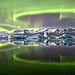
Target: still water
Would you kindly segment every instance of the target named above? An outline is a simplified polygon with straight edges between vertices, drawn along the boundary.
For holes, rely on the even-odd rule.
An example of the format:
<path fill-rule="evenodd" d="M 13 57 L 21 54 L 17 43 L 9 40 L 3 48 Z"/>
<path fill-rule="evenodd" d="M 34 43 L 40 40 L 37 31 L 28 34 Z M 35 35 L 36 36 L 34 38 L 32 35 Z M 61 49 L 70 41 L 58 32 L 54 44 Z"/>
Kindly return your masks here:
<path fill-rule="evenodd" d="M 21 60 L 28 60 L 39 61 L 43 61 L 47 62 L 45 61 L 50 62 L 75 62 L 75 41 L 71 41 L 69 43 L 69 41 L 64 43 L 64 42 L 59 41 L 61 40 L 51 40 L 47 41 L 49 40 L 44 40 L 30 41 L 22 39 L 20 40 L 14 40 L 10 42 L 8 41 L 10 40 L 1 40 L 0 47 L 1 45 L 0 50 L 0 61 L 5 63 L 9 61 L 9 63 L 12 59 L 12 61 L 16 59 L 15 58 L 15 57 L 17 58 Z M 14 58 L 14 54 L 15 56 Z"/>

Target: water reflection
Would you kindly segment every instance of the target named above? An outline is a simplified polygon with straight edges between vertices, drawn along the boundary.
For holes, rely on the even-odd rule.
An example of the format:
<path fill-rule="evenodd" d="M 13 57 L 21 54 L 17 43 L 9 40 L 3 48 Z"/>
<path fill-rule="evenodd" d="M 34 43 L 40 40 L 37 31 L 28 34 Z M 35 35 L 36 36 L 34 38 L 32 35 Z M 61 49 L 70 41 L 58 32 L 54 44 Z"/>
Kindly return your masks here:
<path fill-rule="evenodd" d="M 19 53 L 17 50 L 16 54 L 17 52 L 16 56 L 17 58 L 25 60 L 27 59 L 28 60 L 34 60 L 41 61 L 56 62 L 74 62 L 75 60 L 75 45 L 74 47 L 75 43 L 75 39 L 57 39 L 59 40 L 55 39 L 48 39 L 50 40 L 46 39 L 34 39 L 36 40 L 32 39 L 34 40 L 19 39 L 9 39 L 11 40 L 7 39 L 2 39 L 1 38 L 0 43 L 9 43 L 7 42 L 14 43 L 16 45 L 20 46 L 19 51 Z M 35 44 L 39 45 L 35 47 L 34 44 Z M 17 49 L 16 47 L 15 50 Z M 33 46 L 30 46 L 31 45 Z"/>
<path fill-rule="evenodd" d="M 74 62 L 75 60 L 75 39 L 73 38 L 62 38 L 62 35 L 61 38 L 57 39 L 53 38 L 47 39 L 49 38 L 42 39 L 38 38 L 26 39 L 15 39 L 9 38 L 11 39 L 6 38 L 0 39 L 0 43 L 3 44 L 7 44 L 8 42 L 13 43 L 16 47 L 16 45 L 18 46 L 14 49 L 13 47 L 13 45 L 11 49 L 9 50 L 13 49 L 14 50 L 17 50 L 19 46 L 19 51 L 20 52 L 16 51 L 16 54 L 17 52 L 16 57 L 22 60 L 27 60 L 25 59 L 30 60 L 44 61 L 53 62 Z M 5 48 L 9 48 L 9 44 L 8 46 Z M 32 45 L 31 47 L 29 46 Z M 37 48 L 36 46 L 37 44 Z"/>
<path fill-rule="evenodd" d="M 55 62 L 74 62 L 75 60 L 75 52 L 74 48 L 60 47 L 61 46 L 57 47 L 49 47 L 51 48 L 45 47 L 39 48 L 37 47 L 33 48 L 35 47 L 31 47 L 27 48 L 27 51 L 26 52 L 22 52 L 16 55 L 16 57 L 20 59 L 21 60 L 31 60 L 42 61 Z"/>
<path fill-rule="evenodd" d="M 17 45 L 33 45 L 37 44 L 39 46 L 49 47 L 54 46 L 74 46 L 75 44 L 75 39 L 28 39 L 30 40 L 24 39 L 9 39 L 11 40 L 7 39 L 0 39 L 0 43 L 3 43 L 1 44 L 5 43 L 4 44 L 10 42 L 11 43 L 13 43 Z"/>

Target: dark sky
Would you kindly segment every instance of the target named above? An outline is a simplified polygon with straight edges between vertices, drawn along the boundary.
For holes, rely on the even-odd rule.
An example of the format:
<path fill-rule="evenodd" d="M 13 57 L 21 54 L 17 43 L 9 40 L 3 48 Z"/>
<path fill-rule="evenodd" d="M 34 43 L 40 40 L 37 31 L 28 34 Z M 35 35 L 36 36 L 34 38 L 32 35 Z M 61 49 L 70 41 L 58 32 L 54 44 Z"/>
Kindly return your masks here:
<path fill-rule="evenodd" d="M 29 26 L 31 27 L 35 27 L 33 26 L 39 25 L 41 27 L 46 27 L 59 28 L 63 28 L 67 27 L 65 28 L 70 27 L 75 27 L 75 14 L 71 13 L 70 14 L 66 13 L 63 13 L 62 15 L 59 13 L 51 13 L 47 14 L 43 14 L 33 15 L 23 16 L 16 18 L 20 21 L 25 22 L 29 22 Z M 61 20 L 60 18 L 61 16 Z M 72 17 L 73 17 L 73 18 L 72 19 Z"/>

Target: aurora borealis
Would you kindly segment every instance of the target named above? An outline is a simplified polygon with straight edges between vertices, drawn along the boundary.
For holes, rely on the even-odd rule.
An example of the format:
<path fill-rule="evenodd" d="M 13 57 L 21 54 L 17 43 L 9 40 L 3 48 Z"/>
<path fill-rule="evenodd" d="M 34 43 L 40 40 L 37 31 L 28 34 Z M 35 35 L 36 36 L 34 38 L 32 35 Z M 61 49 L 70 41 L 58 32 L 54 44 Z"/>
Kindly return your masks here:
<path fill-rule="evenodd" d="M 58 1 L 45 0 L 47 1 L 43 0 L 39 0 L 41 1 L 37 0 L 36 1 L 34 0 L 27 0 L 29 1 L 23 0 L 22 1 L 18 0 L 14 1 L 16 0 L 11 1 L 13 0 L 6 0 L 8 1 L 2 0 L 0 2 L 0 15 L 1 13 L 0 21 L 1 25 L 2 23 L 5 24 L 5 28 L 2 24 L 0 28 L 2 28 L 2 30 L 5 29 L 14 30 L 12 29 L 19 28 L 29 28 L 30 26 L 30 22 L 25 20 L 26 21 L 21 21 L 17 19 L 18 17 L 32 15 L 33 16 L 34 15 L 38 16 L 36 15 L 41 14 L 54 13 L 56 13 L 54 14 L 59 13 L 59 20 L 63 19 L 64 18 L 73 18 L 74 20 L 75 16 L 74 17 L 75 13 L 74 15 L 75 10 L 74 5 L 74 0 L 70 1 L 71 0 L 64 0 L 66 1 L 62 0 L 56 0 Z M 31 25 L 32 28 L 36 28 L 43 27 L 41 25 L 43 21 L 42 19 L 40 23 L 38 22 L 36 25 L 38 26 L 33 26 Z M 8 28 L 8 24 L 9 26 L 11 28 Z M 35 20 L 40 21 L 38 19 Z"/>

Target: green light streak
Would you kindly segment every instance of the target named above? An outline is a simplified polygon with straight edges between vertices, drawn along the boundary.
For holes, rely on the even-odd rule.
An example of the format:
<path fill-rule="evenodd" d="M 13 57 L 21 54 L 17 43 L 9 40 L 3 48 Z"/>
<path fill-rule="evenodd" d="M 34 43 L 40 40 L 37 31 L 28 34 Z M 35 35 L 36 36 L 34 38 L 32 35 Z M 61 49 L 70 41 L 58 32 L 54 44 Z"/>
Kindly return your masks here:
<path fill-rule="evenodd" d="M 1 47 L 0 52 L 13 50 L 21 47 L 17 46 L 16 46 L 12 43 L 8 42 L 4 44 L 0 43 L 0 49 Z M 9 44 L 10 45 L 13 47 L 10 48 Z M 5 45 L 7 48 L 4 49 Z M 7 47 L 8 45 L 9 47 Z"/>
<path fill-rule="evenodd" d="M 66 65 L 75 65 L 75 62 L 70 63 L 72 62 L 45 62 L 41 61 L 33 60 L 22 59 L 17 57 L 17 54 L 14 53 L 13 55 L 13 59 L 20 62 L 29 63 L 34 64 L 38 64 L 51 65 L 63 65 L 61 66 Z"/>
<path fill-rule="evenodd" d="M 9 51 L 21 48 L 18 46 L 19 47 L 14 47 L 6 49 L 4 49 L 0 50 L 0 52 Z M 0 43 L 1 48 L 2 47 L 3 47 L 7 45 L 7 44 L 2 45 L 4 44 L 1 45 Z"/>
<path fill-rule="evenodd" d="M 8 31 L 6 29 L 2 28 L 0 28 L 0 31 Z"/>
<path fill-rule="evenodd" d="M 26 28 L 24 29 L 33 30 L 39 30 L 39 28 Z"/>
<path fill-rule="evenodd" d="M 75 13 L 69 12 L 71 13 L 60 13 L 60 19 L 65 18 L 75 19 Z M 75 22 L 74 20 L 71 22 Z"/>
<path fill-rule="evenodd" d="M 19 28 L 20 30 L 20 26 L 18 26 L 10 24 L 0 23 L 0 26 L 5 26 L 13 28 L 11 29 L 13 30 L 9 30 L 2 27 L 0 27 L 0 31 L 5 31 L 10 33 L 14 31 L 14 29 Z"/>
<path fill-rule="evenodd" d="M 6 44 L 4 44 L 0 43 L 0 47 L 6 46 Z"/>
<path fill-rule="evenodd" d="M 30 44 L 28 45 L 23 45 L 26 47 L 35 47 L 40 45 L 37 44 L 31 44 L 33 45 Z"/>
<path fill-rule="evenodd" d="M 18 21 L 17 18 L 21 16 L 30 15 L 42 14 L 47 13 L 57 13 L 61 12 L 59 13 L 63 12 L 63 13 L 67 12 L 71 12 L 75 13 L 75 9 L 47 9 L 49 10 L 44 10 L 32 11 L 24 12 L 17 14 L 16 13 L 13 17 L 13 21 Z"/>
<path fill-rule="evenodd" d="M 20 47 L 14 47 L 12 48 L 0 50 L 0 52 L 9 51 L 19 48 Z"/>
<path fill-rule="evenodd" d="M 24 29 L 24 28 L 22 28 L 19 26 L 8 24 L 0 23 L 0 26 L 3 26 L 14 27 L 15 29 L 19 28 L 17 29 Z M 4 28 L 0 27 L 0 31 L 5 31 L 10 33 L 14 31 L 13 27 L 12 30 L 10 30 L 10 31 Z M 33 30 L 38 30 L 40 28 L 27 28 L 25 27 L 25 29 Z"/>
<path fill-rule="evenodd" d="M 0 43 L 0 47 L 2 47 L 10 44 L 10 42 L 9 42 L 5 44 Z"/>
<path fill-rule="evenodd" d="M 17 26 L 9 24 L 4 23 L 0 23 L 0 27 L 2 24 L 2 26 L 6 26 L 4 25 L 11 27 L 16 28 Z"/>

